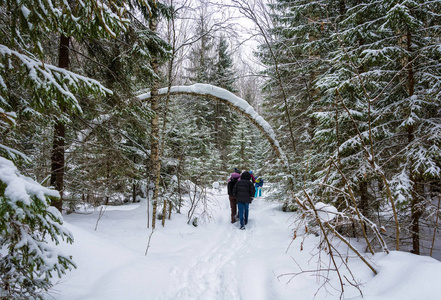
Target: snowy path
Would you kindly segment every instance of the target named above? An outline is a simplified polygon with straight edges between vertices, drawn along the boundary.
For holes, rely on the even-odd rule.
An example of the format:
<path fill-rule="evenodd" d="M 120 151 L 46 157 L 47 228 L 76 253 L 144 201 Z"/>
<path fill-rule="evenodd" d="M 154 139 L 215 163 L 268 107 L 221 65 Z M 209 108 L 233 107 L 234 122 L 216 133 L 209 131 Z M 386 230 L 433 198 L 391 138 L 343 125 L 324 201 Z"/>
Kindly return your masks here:
<path fill-rule="evenodd" d="M 148 255 L 144 256 L 149 231 L 145 230 L 145 205 L 133 205 L 133 209 L 108 210 L 100 221 L 97 232 L 93 231 L 98 215 L 97 211 L 91 215 L 70 215 L 65 217 L 68 228 L 73 231 L 76 241 L 73 246 L 64 246 L 66 252 L 73 252 L 74 258 L 79 268 L 70 273 L 57 288 L 59 295 L 54 295 L 56 299 L 119 299 L 129 294 L 133 295 L 125 299 L 285 299 L 280 292 L 286 289 L 286 284 L 276 278 L 282 272 L 291 271 L 294 266 L 289 255 L 284 253 L 290 241 L 289 214 L 281 213 L 279 204 L 268 203 L 262 198 L 254 200 L 250 207 L 249 223 L 246 230 L 238 230 L 238 223 L 231 225 L 229 203 L 227 194 L 216 194 L 210 222 L 203 224 L 196 228 L 186 224 L 185 214 L 172 216 L 172 221 L 168 221 L 164 228 L 160 227 L 153 235 Z M 284 270 L 280 270 L 280 262 L 281 256 L 288 267 Z M 88 255 L 97 255 L 92 260 Z M 145 298 L 140 295 L 150 295 Z"/>
<path fill-rule="evenodd" d="M 239 292 L 236 285 L 237 279 L 237 265 L 238 253 L 244 251 L 246 245 L 241 243 L 238 236 L 233 234 L 233 230 L 223 229 L 216 237 L 211 240 L 219 243 L 210 242 L 209 247 L 200 250 L 195 249 L 196 256 L 188 263 L 172 268 L 172 276 L 176 290 L 173 291 L 166 297 L 170 299 L 216 299 L 223 295 L 227 298 L 237 299 Z"/>
<path fill-rule="evenodd" d="M 226 200 L 222 215 L 217 222 L 218 231 L 209 237 L 206 249 L 195 249 L 196 255 L 190 263 L 173 268 L 172 275 L 176 282 L 171 285 L 177 288 L 168 295 L 166 299 L 268 299 L 266 292 L 272 290 L 268 284 L 272 280 L 267 275 L 273 276 L 268 271 L 265 261 L 257 261 L 252 255 L 261 251 L 263 247 L 269 247 L 264 243 L 265 237 L 259 231 L 259 218 L 267 218 L 265 208 L 268 206 L 262 205 L 263 199 L 258 199 L 251 205 L 249 223 L 245 231 L 238 230 L 238 223 L 234 224 L 229 223 L 228 205 Z M 243 285 L 253 287 L 248 289 L 240 289 Z M 265 287 L 263 291 L 258 287 Z M 247 274 L 254 274 L 248 277 Z M 244 280 L 247 284 L 243 284 Z"/>
<path fill-rule="evenodd" d="M 78 268 L 62 278 L 49 293 L 48 299 L 65 300 L 191 300 L 281 300 L 302 299 L 331 300 L 340 299 L 340 292 L 330 287 L 323 289 L 323 280 L 309 271 L 295 277 L 280 275 L 300 272 L 299 265 L 304 270 L 315 270 L 317 263 L 310 255 L 317 250 L 318 238 L 311 236 L 305 241 L 299 236 L 287 251 L 292 236 L 293 213 L 282 213 L 280 204 L 268 203 L 262 198 L 256 199 L 250 207 L 249 223 L 246 230 L 238 230 L 238 224 L 229 223 L 229 203 L 227 195 L 215 192 L 210 217 L 211 221 L 196 228 L 186 224 L 186 214 L 174 214 L 164 228 L 159 224 L 153 235 L 147 256 L 144 255 L 150 231 L 146 229 L 146 203 L 134 204 L 118 207 L 109 207 L 99 223 L 98 230 L 94 230 L 99 212 L 86 215 L 72 214 L 65 217 L 65 226 L 74 233 L 75 241 L 73 245 L 61 244 L 59 249 L 67 254 L 71 254 Z M 364 300 L 440 299 L 441 285 L 434 284 L 441 273 L 441 263 L 430 258 L 399 252 L 387 255 L 375 254 L 375 261 L 381 273 L 373 278 L 372 272 L 357 259 L 351 259 L 351 268 L 363 285 Z M 358 300 L 362 299 L 357 289 L 345 284 L 345 299 Z M 326 275 L 332 284 L 338 288 L 338 279 L 332 271 Z M 302 252 L 299 247 L 303 241 Z"/>

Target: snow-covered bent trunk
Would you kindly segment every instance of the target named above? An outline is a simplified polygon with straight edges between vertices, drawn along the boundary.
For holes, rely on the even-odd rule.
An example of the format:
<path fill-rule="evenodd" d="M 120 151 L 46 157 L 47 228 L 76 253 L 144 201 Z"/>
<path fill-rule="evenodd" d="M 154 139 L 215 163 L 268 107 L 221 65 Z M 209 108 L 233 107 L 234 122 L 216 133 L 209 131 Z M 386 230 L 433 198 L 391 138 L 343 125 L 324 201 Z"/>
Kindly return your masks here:
<path fill-rule="evenodd" d="M 258 128 L 267 139 L 278 157 L 283 160 L 284 164 L 288 165 L 286 157 L 277 140 L 273 129 L 254 109 L 248 102 L 243 99 L 224 89 L 212 85 L 199 83 L 189 86 L 174 86 L 169 89 L 167 88 L 163 88 L 158 91 L 158 96 L 164 96 L 168 94 L 173 95 L 189 95 L 206 97 L 223 103 L 230 107 L 235 111 L 246 117 L 249 120 Z M 149 92 L 138 96 L 138 98 L 142 100 L 148 99 L 152 96 Z"/>

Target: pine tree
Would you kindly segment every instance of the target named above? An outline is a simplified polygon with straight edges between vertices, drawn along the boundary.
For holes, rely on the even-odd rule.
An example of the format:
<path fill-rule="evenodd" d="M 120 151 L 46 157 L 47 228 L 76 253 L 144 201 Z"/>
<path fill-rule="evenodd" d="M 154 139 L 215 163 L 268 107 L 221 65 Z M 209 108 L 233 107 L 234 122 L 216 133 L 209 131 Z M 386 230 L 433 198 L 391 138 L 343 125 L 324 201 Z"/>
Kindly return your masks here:
<path fill-rule="evenodd" d="M 6 299 L 43 299 L 43 293 L 53 285 L 51 279 L 55 273 L 59 277 L 68 270 L 75 266 L 71 258 L 63 254 L 48 243 L 49 238 L 56 244 L 65 239 L 68 243 L 73 243 L 73 236 L 62 225 L 62 217 L 58 210 L 49 206 L 52 198 L 60 197 L 58 192 L 43 187 L 28 177 L 21 175 L 11 160 L 0 157 L 0 247 L 2 251 L 0 258 L 0 297 Z"/>
<path fill-rule="evenodd" d="M 250 170 L 253 160 L 253 146 L 251 133 L 252 129 L 246 119 L 242 117 L 235 118 L 236 126 L 235 130 L 231 133 L 232 135 L 230 148 L 228 155 L 227 155 L 230 166 L 238 167 L 241 170 Z"/>
<path fill-rule="evenodd" d="M 271 62 L 268 45 L 262 48 L 261 57 L 269 66 L 267 73 L 272 77 L 267 86 L 273 91 L 277 84 L 277 79 L 284 78 L 287 90 L 302 78 L 308 78 L 307 89 L 293 90 L 292 99 L 298 99 L 307 104 L 306 110 L 297 110 L 302 104 L 295 105 L 290 110 L 296 119 L 310 125 L 312 137 L 310 150 L 303 155 L 308 157 L 308 180 L 305 184 L 309 193 L 317 193 L 327 201 L 334 202 L 342 211 L 348 202 L 341 201 L 347 196 L 337 191 L 341 188 L 353 192 L 355 203 L 365 216 L 373 215 L 374 211 L 390 209 L 395 217 L 396 239 L 396 249 L 400 247 L 400 233 L 395 204 L 399 204 L 403 219 L 410 218 L 409 227 L 413 241 L 413 251 L 419 254 L 419 220 L 427 210 L 430 197 L 423 187 L 429 183 L 439 181 L 439 156 L 433 153 L 439 149 L 439 123 L 436 119 L 439 108 L 439 91 L 436 42 L 439 38 L 438 18 L 439 3 L 397 1 L 373 2 L 345 1 L 329 1 L 322 5 L 318 2 L 310 3 L 303 1 L 278 1 L 272 5 L 275 11 L 274 42 L 272 48 L 278 55 L 279 75 L 275 71 L 275 61 Z M 282 73 L 284 66 L 300 66 Z M 379 200 L 381 193 L 385 195 L 383 201 Z M 333 187 L 324 189 L 323 183 Z"/>
<path fill-rule="evenodd" d="M 146 104 L 142 103 L 136 98 L 135 93 L 140 89 L 144 89 L 151 85 L 155 76 L 151 67 L 150 58 L 155 52 L 162 62 L 168 55 L 169 45 L 148 30 L 148 21 L 149 15 L 147 11 L 143 21 L 128 14 L 131 21 L 128 30 L 117 39 L 107 40 L 100 40 L 90 39 L 83 41 L 87 57 L 93 59 L 93 65 L 89 60 L 77 62 L 86 72 L 102 82 L 114 93 L 95 102 L 85 98 L 81 103 L 86 113 L 75 119 L 75 127 L 81 137 L 81 141 L 75 141 L 70 150 L 76 149 L 70 157 L 68 173 L 68 177 L 76 180 L 70 185 L 69 181 L 67 187 L 71 192 L 77 191 L 74 196 L 78 202 L 85 191 L 94 191 L 92 194 L 103 195 L 105 204 L 111 198 L 119 200 L 121 194 L 131 194 L 134 201 L 147 171 L 146 167 L 149 160 L 148 153 L 150 146 L 150 120 L 154 115 Z M 158 2 L 159 9 L 164 13 L 169 9 Z M 136 2 L 130 2 L 131 6 L 136 6 Z"/>
<path fill-rule="evenodd" d="M 413 242 L 412 251 L 420 254 L 419 237 L 419 220 L 426 209 L 424 186 L 427 180 L 439 180 L 439 158 L 431 151 L 439 149 L 439 138 L 432 134 L 439 126 L 435 120 L 437 103 L 427 99 L 439 97 L 439 89 L 430 86 L 440 86 L 436 79 L 438 75 L 434 62 L 432 50 L 440 33 L 430 25 L 439 21 L 434 13 L 439 8 L 439 4 L 415 3 L 395 1 L 387 1 L 378 6 L 373 3 L 349 6 L 339 29 L 341 33 L 335 36 L 335 44 L 341 46 L 330 56 L 335 66 L 320 81 L 320 85 L 328 90 L 327 94 L 331 96 L 337 88 L 340 94 L 334 98 L 336 103 L 345 103 L 345 107 L 335 108 L 336 113 L 340 111 L 339 124 L 338 158 L 347 166 L 342 167 L 359 195 L 359 205 L 365 212 L 368 208 L 368 199 L 373 197 L 367 193 L 367 185 L 375 186 L 379 175 L 384 175 L 383 180 L 385 185 L 390 185 L 395 198 L 389 197 L 388 204 L 382 204 L 393 208 L 395 200 L 402 209 L 408 205 L 410 212 L 402 211 L 403 216 L 409 215 L 411 220 L 409 227 Z M 344 124 L 354 125 L 355 120 L 359 134 Z M 398 229 L 401 225 L 396 224 L 397 232 L 396 237 L 398 250 L 399 233 Z M 380 164 L 383 170 L 379 174 Z M 327 120 L 338 118 L 333 116 Z"/>
<path fill-rule="evenodd" d="M 227 153 L 227 145 L 231 143 L 231 133 L 236 130 L 234 114 L 226 106 L 221 103 L 216 102 L 214 105 L 215 113 L 214 129 L 215 135 L 215 147 L 220 153 L 220 162 L 225 162 Z M 228 45 L 224 37 L 221 35 L 217 47 L 217 54 L 216 59 L 217 61 L 214 67 L 214 71 L 212 80 L 212 84 L 234 93 L 236 90 L 234 86 L 235 82 L 235 72 L 233 69 L 233 61 L 228 50 Z M 226 169 L 227 165 L 225 163 L 218 166 L 216 171 L 219 172 Z"/>
<path fill-rule="evenodd" d="M 237 89 L 234 87 L 235 79 L 235 73 L 233 69 L 233 61 L 231 57 L 231 53 L 229 53 L 228 49 L 228 45 L 226 40 L 224 36 L 220 36 L 217 48 L 217 58 L 216 56 L 217 61 L 214 67 L 214 72 L 212 81 L 214 85 L 222 88 L 234 93 Z"/>
<path fill-rule="evenodd" d="M 2 19 L 2 26 L 8 34 L 2 35 L 0 42 L 0 58 L 2 62 L 0 66 L 0 77 L 4 83 L 0 86 L 1 105 L 7 109 L 22 110 L 27 108 L 40 112 L 49 112 L 55 123 L 54 138 L 52 157 L 52 171 L 51 182 L 60 192 L 60 198 L 54 204 L 61 211 L 64 170 L 65 124 L 69 119 L 70 114 L 82 111 L 75 93 L 86 93 L 103 94 L 110 91 L 106 89 L 96 81 L 76 74 L 67 70 L 69 66 L 69 57 L 70 37 L 80 38 L 87 34 L 97 37 L 115 37 L 117 32 L 125 28 L 127 21 L 121 17 L 122 10 L 116 6 L 116 14 L 103 2 L 95 6 L 87 1 L 73 7 L 65 3 L 45 3 L 36 7 L 32 1 L 23 1 L 19 3 L 8 1 L 2 3 L 2 12 L 12 12 Z M 43 45 L 47 35 L 58 33 L 60 37 L 58 67 L 44 62 L 51 59 L 46 54 Z M 9 91 L 20 81 L 25 85 L 18 90 L 29 94 L 17 101 L 17 95 Z"/>
<path fill-rule="evenodd" d="M 414 2 L 400 1 L 385 1 L 384 6 L 385 15 L 380 17 L 385 37 L 382 44 L 390 50 L 386 52 L 381 49 L 375 49 L 384 55 L 385 60 L 394 59 L 395 64 L 386 63 L 378 67 L 391 84 L 383 94 L 377 92 L 378 98 L 377 118 L 381 119 L 381 129 L 387 128 L 388 138 L 382 141 L 380 151 L 394 149 L 390 156 L 386 157 L 390 170 L 395 193 L 402 204 L 406 204 L 410 209 L 410 222 L 409 227 L 412 239 L 412 249 L 414 253 L 420 254 L 420 219 L 429 209 L 432 196 L 426 193 L 424 187 L 431 181 L 439 182 L 441 178 L 441 168 L 439 154 L 441 143 L 439 132 L 440 125 L 437 112 L 440 106 L 439 98 L 441 94 L 439 62 L 440 52 L 438 47 L 440 32 L 435 24 L 440 24 L 441 18 L 437 13 L 441 8 L 441 2 L 428 3 L 423 1 Z M 366 55 L 367 59 L 372 60 L 372 56 Z M 394 72 L 396 77 L 392 78 Z"/>
<path fill-rule="evenodd" d="M 198 169 L 207 169 L 208 165 L 203 165 L 208 161 L 221 161 L 220 152 L 211 150 L 217 147 L 215 145 L 218 140 L 219 118 L 216 108 L 219 108 L 218 104 L 199 97 L 195 98 L 184 97 L 186 103 L 191 106 L 191 110 L 190 114 L 195 118 L 195 125 L 198 131 L 199 141 L 199 145 L 196 151 L 198 157 L 194 162 L 200 162 Z M 215 47 L 213 33 L 209 31 L 210 20 L 207 16 L 207 12 L 203 10 L 198 17 L 197 24 L 196 33 L 200 38 L 198 42 L 193 45 L 189 57 L 190 63 L 190 67 L 186 69 L 188 76 L 189 83 L 202 83 L 213 84 L 213 80 L 216 70 L 215 71 L 216 54 L 214 48 Z M 220 171 L 217 166 L 213 173 Z"/>
<path fill-rule="evenodd" d="M 280 142 L 288 158 L 291 171 L 283 177 L 287 179 L 284 185 L 287 190 L 302 190 L 305 186 L 305 179 L 314 181 L 315 166 L 322 166 L 321 160 L 327 154 L 311 153 L 311 146 L 321 147 L 326 145 L 313 143 L 312 138 L 316 129 L 316 120 L 312 114 L 312 107 L 317 99 L 318 88 L 313 84 L 320 74 L 327 70 L 329 66 L 327 57 L 333 46 L 329 39 L 333 31 L 329 24 L 329 18 L 333 18 L 333 14 L 327 11 L 328 2 L 322 1 L 291 1 L 279 0 L 269 4 L 271 11 L 271 26 L 265 34 L 265 43 L 260 46 L 257 54 L 266 67 L 263 73 L 267 78 L 263 88 L 265 98 L 262 105 L 265 111 L 265 118 L 275 127 Z M 294 199 L 285 199 L 289 202 Z M 277 178 L 281 177 L 279 172 Z M 281 194 L 286 195 L 287 191 Z"/>
<path fill-rule="evenodd" d="M 15 163 L 21 163 L 18 158 L 29 159 L 14 147 L 31 153 L 30 158 L 39 157 L 32 145 L 46 138 L 50 122 L 55 123 L 53 162 L 54 162 L 52 184 L 61 191 L 58 193 L 44 188 L 19 175 L 8 160 L 2 158 L 1 182 L 0 191 L 2 218 L 1 246 L 3 250 L 1 263 L 2 279 L 1 295 L 23 298 L 41 297 L 41 290 L 45 291 L 51 287 L 50 277 L 52 272 L 56 272 L 60 275 L 73 265 L 72 261 L 46 245 L 45 239 L 49 237 L 58 244 L 59 237 L 72 241 L 70 234 L 61 227 L 62 219 L 58 212 L 46 206 L 51 201 L 61 210 L 64 186 L 65 158 L 65 147 L 69 146 L 71 150 L 78 150 L 78 145 L 73 143 L 69 145 L 65 141 L 72 141 L 75 134 L 66 130 L 66 125 L 83 112 L 81 107 L 88 95 L 103 96 L 113 93 L 97 81 L 78 74 L 82 72 L 81 64 L 73 65 L 69 51 L 75 47 L 81 48 L 81 42 L 87 40 L 115 38 L 128 27 L 129 20 L 124 17 L 125 9 L 112 2 L 84 1 L 74 6 L 66 2 L 44 2 L 37 6 L 31 1 L 16 2 L 4 1 L 0 3 L 0 27 L 3 34 L 0 37 L 0 128 L 2 132 L 0 149 L 1 155 L 13 159 Z M 132 55 L 141 53 L 144 58 L 150 57 L 142 47 L 152 47 L 158 52 L 162 51 L 165 44 L 155 36 L 146 35 L 138 47 L 132 47 Z M 14 176 L 18 177 L 15 182 L 20 183 L 18 190 L 22 195 L 21 199 L 14 198 L 8 185 Z M 104 122 L 108 121 L 107 116 L 92 114 L 92 118 L 96 118 L 95 127 L 101 130 Z M 102 151 L 92 151 L 83 156 L 95 159 L 104 154 Z M 60 53 L 55 53 L 50 46 L 55 40 L 60 41 Z M 83 131 L 83 136 L 94 137 L 109 133 L 103 130 L 96 135 L 88 135 Z M 135 111 L 145 115 L 146 109 L 135 109 L 130 112 L 124 112 L 129 115 Z M 141 1 L 139 5 L 145 10 L 149 10 L 147 2 Z M 139 65 L 141 69 L 152 75 L 149 68 L 144 65 Z M 104 164 L 102 169 L 106 169 L 106 175 L 109 180 L 108 164 Z M 34 137 L 29 137 L 29 133 L 39 133 Z M 161 8 L 162 4 L 149 3 Z M 25 132 L 25 128 L 31 128 L 31 131 Z M 9 129 L 17 123 L 17 128 Z M 131 145 L 126 145 L 125 149 L 129 149 Z M 115 157 L 125 159 L 123 155 Z M 122 112 L 115 112 L 112 117 Z M 121 138 L 118 143 L 125 143 Z M 88 170 L 81 170 L 83 175 Z"/>

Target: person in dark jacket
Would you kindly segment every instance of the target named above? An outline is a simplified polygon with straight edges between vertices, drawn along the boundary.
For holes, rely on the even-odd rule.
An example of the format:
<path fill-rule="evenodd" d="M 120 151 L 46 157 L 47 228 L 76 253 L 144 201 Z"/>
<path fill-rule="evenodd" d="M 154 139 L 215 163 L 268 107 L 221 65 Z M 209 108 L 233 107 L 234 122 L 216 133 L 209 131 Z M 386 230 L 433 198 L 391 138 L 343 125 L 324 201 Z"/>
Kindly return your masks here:
<path fill-rule="evenodd" d="M 249 205 L 252 201 L 252 199 L 255 194 L 255 189 L 254 185 L 251 181 L 251 176 L 249 172 L 246 171 L 241 174 L 240 178 L 241 180 L 236 183 L 233 189 L 233 195 L 236 199 L 239 213 L 240 229 L 245 229 L 245 226 L 248 222 Z"/>
<path fill-rule="evenodd" d="M 240 174 L 236 172 L 235 172 L 231 174 L 231 175 L 228 182 L 227 187 L 230 202 L 231 212 L 231 223 L 235 223 L 236 222 L 237 208 L 237 203 L 236 199 L 233 195 L 233 189 L 236 184 L 237 183 L 240 176 Z"/>

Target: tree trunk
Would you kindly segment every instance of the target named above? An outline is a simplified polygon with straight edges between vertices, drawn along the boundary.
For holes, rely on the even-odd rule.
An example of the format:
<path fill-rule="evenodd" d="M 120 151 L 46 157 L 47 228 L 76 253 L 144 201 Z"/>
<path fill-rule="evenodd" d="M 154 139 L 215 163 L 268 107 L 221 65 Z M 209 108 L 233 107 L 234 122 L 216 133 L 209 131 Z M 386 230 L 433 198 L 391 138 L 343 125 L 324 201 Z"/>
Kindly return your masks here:
<path fill-rule="evenodd" d="M 173 73 L 174 61 L 176 54 L 176 42 L 174 22 L 174 16 L 172 16 L 171 20 L 171 25 L 172 29 L 171 32 L 172 38 L 169 38 L 169 41 L 172 45 L 172 55 L 168 67 L 168 92 L 165 103 L 165 106 L 163 110 L 163 116 L 162 137 L 159 156 L 161 157 L 163 156 L 166 138 L 166 132 L 167 118 L 168 106 L 170 99 L 170 90 L 172 86 L 173 82 Z M 165 227 L 165 221 L 167 209 L 167 200 L 164 199 L 163 209 L 162 226 Z M 171 201 L 169 204 L 169 220 L 171 213 Z M 169 5 L 173 6 L 173 1 L 171 1 Z M 157 70 L 154 71 L 157 72 Z M 158 135 L 159 137 L 159 132 Z"/>
<path fill-rule="evenodd" d="M 415 254 L 420 254 L 420 248 L 419 221 L 422 214 L 422 210 L 420 198 L 418 192 L 419 188 L 418 190 L 419 183 L 415 182 L 415 178 L 411 178 L 412 181 L 414 181 L 413 187 L 414 191 L 412 194 L 411 207 L 411 224 L 412 246 L 412 250 L 411 252 Z"/>
<path fill-rule="evenodd" d="M 60 198 L 56 200 L 51 200 L 51 205 L 57 208 L 60 212 L 62 211 L 63 193 L 64 169 L 65 162 L 64 158 L 65 136 L 65 126 L 64 122 L 60 121 L 56 121 L 54 128 L 53 146 L 51 158 L 52 163 L 51 174 L 51 184 L 60 194 Z"/>
<path fill-rule="evenodd" d="M 370 209 L 369 204 L 368 183 L 366 181 L 360 181 L 359 186 L 360 192 L 360 196 L 359 209 L 361 213 L 365 218 L 369 217 L 369 213 Z M 363 226 L 362 230 L 365 232 L 367 231 L 367 227 L 365 221 L 361 222 L 361 226 Z"/>
<path fill-rule="evenodd" d="M 60 193 L 60 197 L 57 201 L 52 200 L 51 205 L 57 208 L 61 213 L 62 211 L 64 181 L 65 159 L 64 155 L 65 153 L 65 132 L 66 130 L 64 122 L 60 120 L 56 120 L 54 127 L 53 146 L 51 156 L 51 185 Z M 59 67 L 62 68 L 68 69 L 69 65 L 69 48 L 70 38 L 63 35 L 60 37 L 59 56 Z M 65 107 L 61 105 L 61 110 L 64 111 Z"/>
<path fill-rule="evenodd" d="M 422 212 L 420 197 L 418 192 L 419 188 L 418 189 L 419 184 L 412 168 L 412 164 L 411 162 L 410 173 L 410 179 L 413 183 L 412 190 L 412 197 L 410 205 L 411 205 L 411 225 L 410 225 L 412 240 L 412 253 L 420 255 L 420 249 L 419 222 Z M 409 144 L 414 140 L 413 133 L 413 126 L 408 126 L 408 142 Z"/>
<path fill-rule="evenodd" d="M 368 216 L 369 210 L 369 203 L 368 186 L 367 182 L 363 181 L 360 181 L 359 185 L 360 193 L 360 199 L 359 206 L 358 204 L 361 213 L 366 217 Z"/>
<path fill-rule="evenodd" d="M 136 185 L 137 184 L 133 183 L 132 188 L 132 202 L 135 203 L 136 203 Z"/>
<path fill-rule="evenodd" d="M 184 159 L 184 155 L 187 147 L 186 145 L 182 151 L 182 154 L 180 155 L 176 173 L 177 177 L 178 190 L 179 200 L 177 211 L 180 215 L 181 211 L 180 210 L 182 205 L 182 201 L 181 184 L 181 174 L 180 176 L 181 167 L 183 164 L 185 157 Z"/>
<path fill-rule="evenodd" d="M 165 221 L 167 213 L 167 203 L 168 201 L 164 199 L 163 204 L 163 210 L 162 214 L 163 212 L 162 219 L 162 225 L 164 228 L 165 224 Z"/>
<path fill-rule="evenodd" d="M 132 202 L 135 203 L 136 203 L 137 186 L 137 184 L 135 182 L 132 185 Z M 134 166 L 136 163 L 136 155 L 135 157 L 134 155 L 133 160 Z"/>
<path fill-rule="evenodd" d="M 418 189 L 419 184 L 413 170 L 413 164 L 411 161 L 410 178 L 413 183 L 413 189 L 411 203 L 411 223 L 412 245 L 412 252 L 416 254 L 420 254 L 420 249 L 419 222 L 422 212 L 420 197 L 418 192 L 419 188 Z M 414 78 L 413 64 L 411 63 L 408 67 L 408 87 L 409 97 L 413 96 L 414 92 L 414 87 L 415 83 Z M 407 128 L 408 144 L 412 143 L 414 139 L 414 126 L 410 124 Z M 406 43 L 407 41 L 407 50 L 409 54 L 413 50 L 411 49 L 412 39 L 411 33 L 407 31 Z M 407 62 L 411 62 L 412 58 L 408 56 Z"/>
<path fill-rule="evenodd" d="M 152 170 L 152 177 L 154 184 L 153 190 L 152 207 L 152 229 L 155 229 L 156 221 L 157 205 L 159 193 L 160 175 L 160 170 L 161 164 L 159 154 L 160 154 L 159 131 L 159 106 L 158 87 L 159 85 L 158 78 L 155 78 L 151 90 L 151 95 L 150 102 L 152 111 L 155 115 L 151 120 L 151 157 L 150 155 Z M 155 74 L 159 74 L 159 67 L 158 60 L 156 55 L 152 55 L 152 60 L 151 62 L 152 68 Z M 149 27 L 153 34 L 156 34 L 158 24 L 156 19 L 152 18 L 149 23 Z"/>

